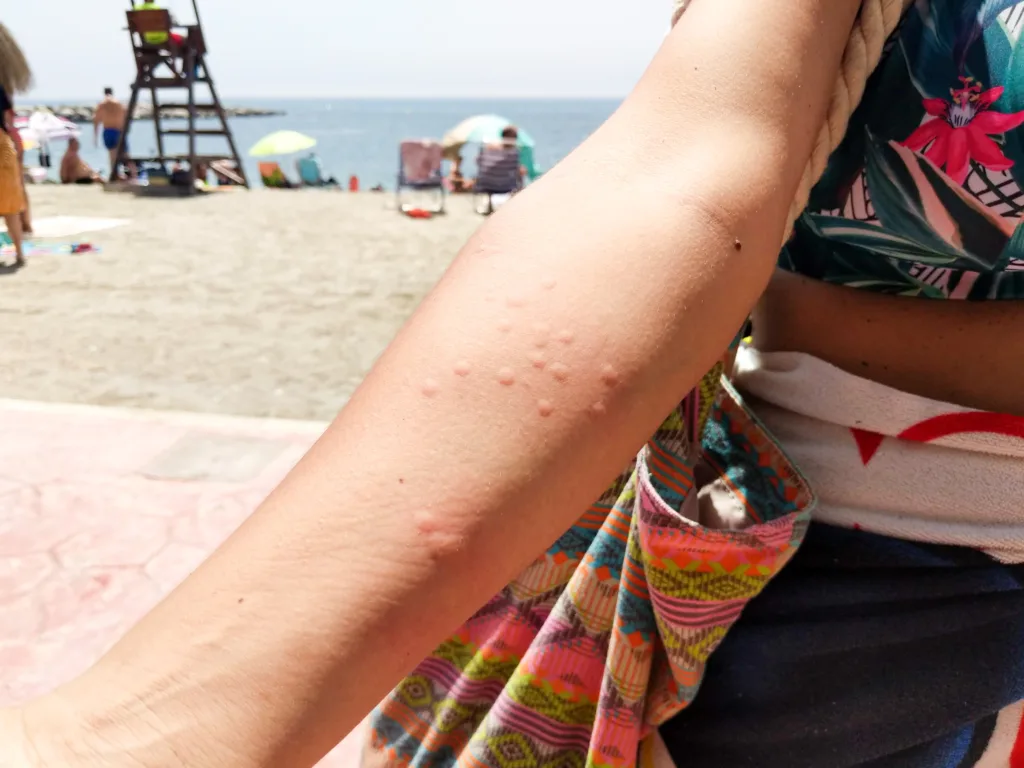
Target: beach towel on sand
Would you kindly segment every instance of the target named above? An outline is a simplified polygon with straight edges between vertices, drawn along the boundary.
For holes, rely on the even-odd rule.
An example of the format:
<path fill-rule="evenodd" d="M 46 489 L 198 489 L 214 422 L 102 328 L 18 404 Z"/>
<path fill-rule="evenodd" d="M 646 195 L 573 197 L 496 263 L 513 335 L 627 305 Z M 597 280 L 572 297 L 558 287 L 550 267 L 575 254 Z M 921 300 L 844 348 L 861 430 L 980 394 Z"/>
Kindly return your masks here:
<path fill-rule="evenodd" d="M 58 238 L 67 238 L 86 233 L 102 231 L 125 225 L 131 222 L 127 219 L 107 218 L 80 216 L 51 216 L 36 218 L 33 223 L 33 237 L 37 239 Z M 0 232 L 6 231 L 6 227 L 0 221 Z"/>
<path fill-rule="evenodd" d="M 52 255 L 78 255 L 99 253 L 101 249 L 89 243 L 49 243 L 45 244 L 30 242 L 26 242 L 22 244 L 25 256 Z M 14 257 L 15 251 L 9 235 L 0 231 L 0 257 Z"/>

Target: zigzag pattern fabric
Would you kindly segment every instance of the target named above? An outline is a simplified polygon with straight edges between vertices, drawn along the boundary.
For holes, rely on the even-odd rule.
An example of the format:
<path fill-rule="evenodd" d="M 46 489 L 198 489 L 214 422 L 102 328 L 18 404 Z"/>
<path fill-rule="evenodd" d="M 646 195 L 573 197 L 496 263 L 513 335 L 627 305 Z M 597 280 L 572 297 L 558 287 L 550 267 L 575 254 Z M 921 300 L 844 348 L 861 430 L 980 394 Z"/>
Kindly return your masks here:
<path fill-rule="evenodd" d="M 684 709 L 695 698 L 709 657 L 746 605 L 787 562 L 804 537 L 813 503 L 811 493 L 785 457 L 750 416 L 729 384 L 719 389 L 721 367 L 716 367 L 698 389 L 696 401 L 684 401 L 668 418 L 630 466 L 572 528 L 433 653 L 375 709 L 363 760 L 364 768 L 406 766 L 476 768 L 617 768 L 636 765 L 640 741 L 656 727 Z M 729 529 L 700 525 L 705 509 L 724 494 L 734 515 Z M 712 477 L 713 494 L 700 493 L 694 472 Z M 692 443 L 692 415 L 699 414 L 700 447 Z"/>

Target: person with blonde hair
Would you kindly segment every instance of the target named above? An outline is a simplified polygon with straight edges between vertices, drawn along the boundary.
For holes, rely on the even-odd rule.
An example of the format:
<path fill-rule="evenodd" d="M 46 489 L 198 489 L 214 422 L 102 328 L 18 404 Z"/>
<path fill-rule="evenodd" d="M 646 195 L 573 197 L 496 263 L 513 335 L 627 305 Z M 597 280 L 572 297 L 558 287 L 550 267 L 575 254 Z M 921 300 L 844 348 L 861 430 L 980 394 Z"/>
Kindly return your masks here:
<path fill-rule="evenodd" d="M 4 217 L 10 237 L 15 247 L 17 267 L 24 263 L 22 237 L 24 230 L 31 229 L 28 214 L 28 206 L 23 177 L 23 147 L 14 125 L 14 112 L 11 98 L 14 93 L 27 91 L 32 83 L 31 70 L 23 53 L 8 28 L 0 22 L 0 214 Z"/>

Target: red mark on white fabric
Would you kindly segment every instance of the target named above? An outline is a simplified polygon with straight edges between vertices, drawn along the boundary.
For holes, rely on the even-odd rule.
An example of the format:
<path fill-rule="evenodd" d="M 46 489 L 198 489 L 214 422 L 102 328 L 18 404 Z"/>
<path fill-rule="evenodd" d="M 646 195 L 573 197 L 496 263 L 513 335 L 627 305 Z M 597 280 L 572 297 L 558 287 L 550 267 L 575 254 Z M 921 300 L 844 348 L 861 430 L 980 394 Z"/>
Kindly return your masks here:
<path fill-rule="evenodd" d="M 915 442 L 926 443 L 947 437 L 969 433 L 995 434 L 1024 440 L 1024 417 L 981 411 L 969 411 L 943 414 L 925 420 L 909 427 L 895 436 L 899 439 Z M 865 467 L 873 459 L 886 436 L 880 434 L 855 428 L 850 428 Z"/>
<path fill-rule="evenodd" d="M 866 466 L 874 456 L 884 439 L 884 435 L 856 428 L 849 428 L 857 445 L 861 457 L 862 463 Z"/>

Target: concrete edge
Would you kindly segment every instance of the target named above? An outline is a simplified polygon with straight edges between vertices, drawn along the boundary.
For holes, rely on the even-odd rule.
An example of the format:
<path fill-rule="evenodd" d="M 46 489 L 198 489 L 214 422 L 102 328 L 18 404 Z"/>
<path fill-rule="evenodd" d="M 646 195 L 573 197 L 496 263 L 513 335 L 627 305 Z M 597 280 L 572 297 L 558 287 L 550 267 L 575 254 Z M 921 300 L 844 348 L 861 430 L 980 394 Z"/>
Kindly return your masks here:
<path fill-rule="evenodd" d="M 100 415 L 128 420 L 140 420 L 203 428 L 259 430 L 280 433 L 293 433 L 308 434 L 316 437 L 323 433 L 330 422 L 264 417 L 255 417 L 226 414 L 132 408 L 119 406 L 36 401 L 0 398 L 0 413 L 4 410 L 87 416 Z"/>

